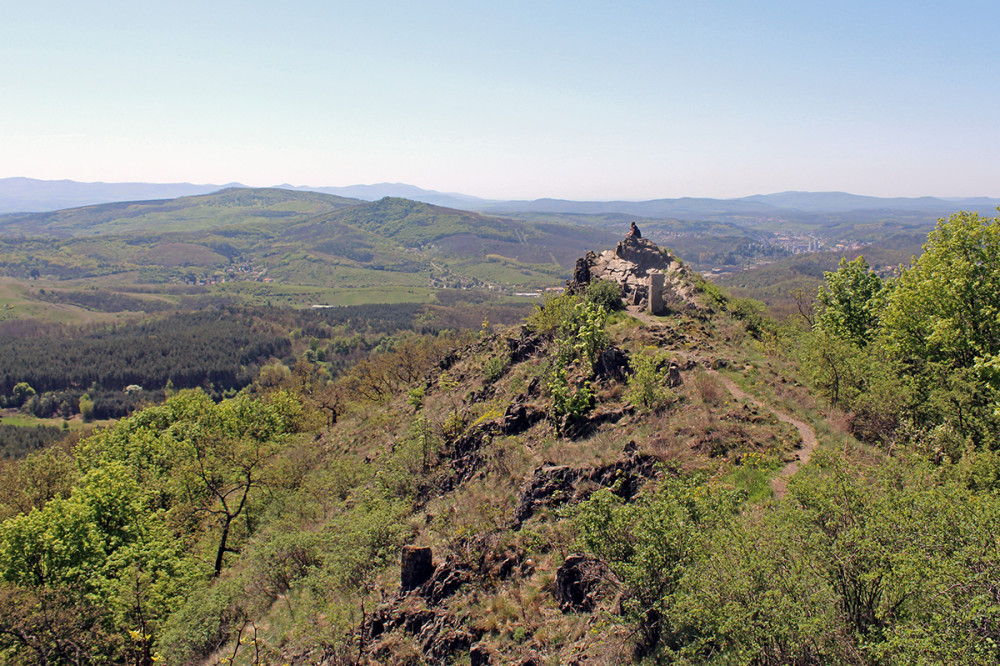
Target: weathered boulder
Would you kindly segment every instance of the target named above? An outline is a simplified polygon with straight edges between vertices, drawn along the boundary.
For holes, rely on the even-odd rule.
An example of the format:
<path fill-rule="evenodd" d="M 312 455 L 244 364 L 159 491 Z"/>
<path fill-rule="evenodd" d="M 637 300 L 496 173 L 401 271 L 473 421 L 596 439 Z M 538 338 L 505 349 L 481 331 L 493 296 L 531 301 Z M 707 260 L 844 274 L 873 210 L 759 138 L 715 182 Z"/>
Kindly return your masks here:
<path fill-rule="evenodd" d="M 500 422 L 500 430 L 505 435 L 515 435 L 525 431 L 536 423 L 544 418 L 544 413 L 535 409 L 531 409 L 522 403 L 516 403 L 511 405 L 506 409 L 505 413 Z"/>
<path fill-rule="evenodd" d="M 602 352 L 598 357 L 595 366 L 595 373 L 598 378 L 602 380 L 612 380 L 621 382 L 625 381 L 630 371 L 629 355 L 626 352 L 614 346 L 610 346 Z"/>
<path fill-rule="evenodd" d="M 418 588 L 428 580 L 434 571 L 432 560 L 432 551 L 430 547 L 420 547 L 408 545 L 402 547 L 401 556 L 401 588 L 404 592 Z"/>
<path fill-rule="evenodd" d="M 678 364 L 671 362 L 668 368 L 667 375 L 667 383 L 668 387 L 673 388 L 680 386 L 683 382 Z"/>

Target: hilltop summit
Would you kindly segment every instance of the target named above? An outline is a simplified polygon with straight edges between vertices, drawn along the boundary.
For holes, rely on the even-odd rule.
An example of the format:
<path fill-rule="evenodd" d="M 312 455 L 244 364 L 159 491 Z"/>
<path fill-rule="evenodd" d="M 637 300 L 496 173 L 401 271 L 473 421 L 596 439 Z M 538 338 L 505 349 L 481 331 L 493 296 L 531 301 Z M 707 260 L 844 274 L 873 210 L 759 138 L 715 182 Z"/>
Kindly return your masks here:
<path fill-rule="evenodd" d="M 694 296 L 696 290 L 692 276 L 679 259 L 650 240 L 630 236 L 618 243 L 614 250 L 605 250 L 599 253 L 588 251 L 585 256 L 577 260 L 573 278 L 568 284 L 570 291 L 579 291 L 595 280 L 605 280 L 618 283 L 621 287 L 622 297 L 626 304 L 649 310 L 655 314 L 661 314 L 667 311 L 672 304 L 686 303 L 697 306 Z"/>

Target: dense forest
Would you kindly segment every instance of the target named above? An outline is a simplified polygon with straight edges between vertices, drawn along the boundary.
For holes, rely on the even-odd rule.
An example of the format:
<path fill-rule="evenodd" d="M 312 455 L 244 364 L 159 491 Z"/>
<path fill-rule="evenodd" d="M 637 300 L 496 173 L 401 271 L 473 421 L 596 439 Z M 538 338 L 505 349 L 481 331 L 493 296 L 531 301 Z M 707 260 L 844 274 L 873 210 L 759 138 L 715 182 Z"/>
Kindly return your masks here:
<path fill-rule="evenodd" d="M 309 347 L 308 359 L 319 363 L 332 377 L 378 346 L 392 345 L 395 338 L 411 334 L 433 334 L 445 329 L 475 327 L 485 318 L 508 322 L 517 317 L 523 307 L 469 302 L 475 297 L 464 293 L 455 305 L 429 306 L 418 304 L 370 305 L 304 310 L 258 307 L 213 307 L 195 312 L 176 313 L 113 326 L 70 327 L 29 325 L 11 321 L 0 325 L 0 407 L 17 408 L 41 418 L 82 414 L 87 420 L 123 417 L 140 405 L 163 400 L 165 391 L 199 387 L 218 400 L 250 385 L 265 365 L 275 358 L 293 366 L 293 347 Z"/>
<path fill-rule="evenodd" d="M 370 663 L 990 664 L 1000 662 L 1000 544 L 1000 220 L 961 212 L 938 223 L 918 257 L 895 277 L 882 277 L 863 257 L 840 263 L 797 317 L 776 321 L 755 301 L 734 298 L 699 278 L 680 286 L 662 317 L 623 307 L 616 283 L 596 281 L 547 300 L 514 327 L 464 305 L 457 313 L 396 309 L 202 313 L 135 324 L 136 338 L 91 330 L 63 339 L 70 352 L 22 344 L 39 374 L 7 377 L 8 401 L 24 381 L 37 391 L 66 389 L 46 382 L 62 366 L 82 383 L 143 378 L 149 387 L 166 385 L 172 370 L 144 340 L 172 334 L 193 349 L 214 333 L 231 346 L 216 359 L 246 383 L 218 381 L 209 375 L 77 442 L 40 448 L 0 467 L 0 656 L 2 663 L 335 664 Z M 117 339 L 148 375 L 126 377 L 99 348 Z M 67 359 L 95 360 L 89 371 Z"/>

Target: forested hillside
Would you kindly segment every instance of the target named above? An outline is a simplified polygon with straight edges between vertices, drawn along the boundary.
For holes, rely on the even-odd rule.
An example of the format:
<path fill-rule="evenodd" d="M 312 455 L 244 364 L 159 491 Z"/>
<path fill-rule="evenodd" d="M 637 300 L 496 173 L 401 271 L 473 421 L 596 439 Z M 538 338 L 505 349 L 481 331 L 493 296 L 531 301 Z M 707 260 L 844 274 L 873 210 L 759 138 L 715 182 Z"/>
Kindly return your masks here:
<path fill-rule="evenodd" d="M 324 321 L 324 313 L 251 314 L 247 336 L 232 338 L 274 358 L 238 363 L 252 381 L 224 398 L 199 387 L 182 390 L 78 441 L 44 448 L 0 466 L 0 660 L 4 663 L 333 664 L 374 663 L 990 664 L 1000 662 L 1000 601 L 995 582 L 1000 550 L 1000 221 L 963 212 L 939 223 L 919 257 L 896 277 L 882 276 L 861 257 L 827 271 L 803 318 L 774 321 L 757 301 L 733 298 L 662 252 L 672 270 L 660 315 L 622 304 L 620 284 L 577 273 L 570 291 L 542 303 L 514 326 L 466 319 L 405 334 L 387 317 L 371 329 L 379 344 L 362 344 L 369 313 Z M 298 331 L 272 352 L 252 345 L 274 328 Z M 346 348 L 357 351 L 342 363 L 331 360 Z"/>

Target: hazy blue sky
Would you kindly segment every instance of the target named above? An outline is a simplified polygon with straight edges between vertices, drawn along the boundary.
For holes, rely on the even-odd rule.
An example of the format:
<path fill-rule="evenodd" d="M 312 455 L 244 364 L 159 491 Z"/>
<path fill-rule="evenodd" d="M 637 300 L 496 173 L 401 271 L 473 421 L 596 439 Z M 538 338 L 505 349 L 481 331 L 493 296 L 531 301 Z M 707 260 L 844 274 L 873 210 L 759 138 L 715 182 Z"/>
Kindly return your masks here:
<path fill-rule="evenodd" d="M 881 196 L 1000 196 L 1000 2 L 833 1 L 531 2 L 361 2 L 30 1 L 6 4 L 0 28 L 0 177 L 119 181 L 324 185 L 393 182 L 496 198 L 640 199 L 688 196 L 732 197 L 786 190 L 839 190 Z"/>

